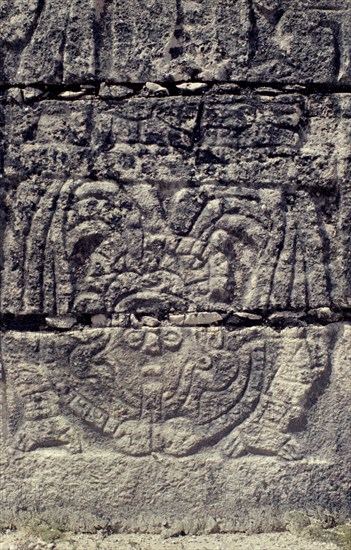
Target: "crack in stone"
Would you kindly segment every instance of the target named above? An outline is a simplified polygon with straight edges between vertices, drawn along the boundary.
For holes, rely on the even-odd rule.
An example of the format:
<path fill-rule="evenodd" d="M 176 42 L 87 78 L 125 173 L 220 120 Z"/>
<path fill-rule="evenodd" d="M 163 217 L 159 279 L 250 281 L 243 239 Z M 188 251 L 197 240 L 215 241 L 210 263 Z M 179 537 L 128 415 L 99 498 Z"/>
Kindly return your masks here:
<path fill-rule="evenodd" d="M 132 100 L 141 96 L 145 99 L 153 99 L 157 98 L 161 101 L 165 98 L 182 96 L 195 97 L 219 95 L 237 95 L 250 92 L 265 95 L 296 94 L 306 96 L 317 94 L 323 95 L 342 94 L 351 94 L 351 85 L 343 84 L 332 84 L 288 82 L 283 83 L 275 81 L 193 81 L 184 82 L 187 84 L 205 84 L 208 89 L 194 90 L 186 90 L 176 87 L 185 81 L 174 82 L 166 82 L 160 81 L 155 83 L 164 88 L 168 93 L 162 98 L 145 89 L 145 83 L 117 82 L 109 85 L 113 87 L 123 87 L 129 90 L 132 95 L 117 97 L 100 95 L 100 86 L 106 82 L 101 81 L 87 82 L 74 85 L 64 85 L 33 83 L 29 85 L 21 83 L 11 84 L 0 84 L 0 94 L 16 91 L 22 96 L 22 100 L 16 100 L 20 102 L 33 103 L 50 100 L 70 102 L 95 97 L 101 100 L 116 101 Z M 27 100 L 23 99 L 23 92 L 29 89 L 34 89 L 45 95 Z"/>
<path fill-rule="evenodd" d="M 152 317 L 156 326 L 177 326 L 181 328 L 202 328 L 221 327 L 231 330 L 240 330 L 247 327 L 269 327 L 279 331 L 287 327 L 327 326 L 339 323 L 351 323 L 351 309 L 344 311 L 330 310 L 329 317 L 324 317 L 313 312 L 295 312 L 277 311 L 266 314 L 239 312 L 224 313 L 220 312 L 210 312 L 211 314 L 221 316 L 219 320 L 208 322 L 201 321 L 201 314 L 206 312 L 195 312 L 178 316 L 184 316 L 184 321 L 172 322 L 171 317 L 166 316 L 162 318 Z M 137 328 L 150 327 L 149 316 L 141 316 L 137 317 L 127 312 L 118 314 L 119 319 L 105 313 L 69 315 L 66 317 L 41 314 L 28 314 L 20 315 L 6 314 L 0 315 L 0 333 L 5 333 L 9 331 L 20 332 L 68 332 L 78 330 L 97 329 L 107 329 L 115 327 L 130 327 Z M 69 322 L 70 326 L 64 327 L 64 322 Z M 103 321 L 99 321 L 98 317 L 104 317 Z M 199 322 L 195 322 L 198 315 Z"/>

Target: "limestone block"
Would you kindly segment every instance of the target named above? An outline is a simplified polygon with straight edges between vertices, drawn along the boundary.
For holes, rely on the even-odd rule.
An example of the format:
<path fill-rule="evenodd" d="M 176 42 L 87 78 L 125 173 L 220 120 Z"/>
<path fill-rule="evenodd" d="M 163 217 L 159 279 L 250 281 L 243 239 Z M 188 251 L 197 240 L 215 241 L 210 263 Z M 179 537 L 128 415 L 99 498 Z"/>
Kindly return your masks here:
<path fill-rule="evenodd" d="M 348 0 L 241 0 L 227 1 L 153 0 L 143 3 L 132 0 L 115 0 L 108 2 L 53 0 L 38 1 L 4 0 L 1 7 L 2 22 L 0 39 L 1 55 L 0 79 L 2 83 L 21 84 L 76 84 L 97 79 L 114 83 L 200 80 L 213 81 L 240 80 L 333 83 L 350 83 L 350 5 Z"/>
<path fill-rule="evenodd" d="M 170 184 L 239 183 L 246 187 L 279 186 L 294 190 L 296 186 L 327 191 L 335 184 L 335 179 L 343 174 L 343 166 L 349 155 L 350 140 L 349 127 L 351 96 L 347 94 L 314 95 L 285 92 L 272 96 L 263 91 L 252 92 L 241 89 L 233 94 L 224 86 L 219 86 L 201 96 L 161 97 L 144 98 L 139 95 L 129 99 L 117 100 L 78 99 L 74 101 L 45 100 L 22 106 L 9 101 L 5 108 L 6 140 L 5 174 L 9 178 L 24 179 L 30 176 L 55 177 L 77 177 L 110 178 L 127 183 L 155 183 Z"/>
<path fill-rule="evenodd" d="M 69 529 L 185 533 L 282 530 L 286 525 L 286 513 L 300 511 L 314 516 L 322 511 L 338 521 L 350 517 L 351 412 L 350 358 L 351 326 L 351 61 L 351 6 L 349 0 L 60 0 L 1 0 L 0 15 L 0 491 L 2 503 L 0 528 L 15 525 L 31 516 Z"/>
<path fill-rule="evenodd" d="M 131 98 L 114 100 L 78 99 L 74 101 L 42 100 L 29 105 L 20 105 L 9 98 L 4 110 L 6 130 L 4 169 L 7 178 L 26 178 L 30 176 L 41 176 L 45 178 L 84 177 L 115 179 L 125 182 L 176 184 L 233 183 L 257 187 L 277 185 L 294 190 L 298 186 L 328 191 L 334 185 L 337 177 L 343 175 L 343 167 L 349 155 L 350 94 L 307 94 L 283 92 L 273 96 L 263 90 L 247 91 L 240 89 L 233 93 L 224 86 L 218 86 L 201 96 L 145 97 L 138 95 Z"/>
<path fill-rule="evenodd" d="M 322 308 L 350 308 L 350 263 L 349 226 L 351 202 L 349 161 L 351 100 L 349 94 L 307 97 L 296 94 L 280 94 L 274 97 L 244 92 L 241 96 L 221 95 L 198 97 L 136 98 L 113 103 L 92 100 L 62 101 L 43 101 L 30 106 L 6 105 L 5 192 L 6 223 L 4 229 L 1 312 L 5 313 L 58 315 L 134 313 L 156 317 L 194 312 L 242 312 L 265 315 L 281 310 L 315 314 Z"/>
<path fill-rule="evenodd" d="M 35 179 L 25 181 L 18 187 L 13 217 L 5 231 L 2 309 L 3 313 L 59 315 L 86 313 L 93 314 L 137 313 L 156 316 L 193 311 L 216 311 L 229 312 L 233 310 L 265 313 L 277 309 L 306 311 L 330 306 L 334 301 L 332 282 L 336 292 L 342 283 L 340 267 L 330 277 L 331 259 L 325 256 L 327 237 L 320 232 L 324 225 L 312 198 L 305 191 L 286 197 L 277 189 L 251 189 L 234 186 L 225 188 L 203 186 L 176 191 L 166 205 L 159 200 L 155 187 L 147 185 L 126 188 L 111 180 L 92 181 L 79 179 L 57 180 L 46 185 L 42 195 Z"/>
<path fill-rule="evenodd" d="M 277 526 L 286 511 L 300 505 L 316 507 L 326 501 L 340 513 L 347 504 L 344 492 L 348 470 L 345 465 L 349 459 L 350 417 L 346 405 L 351 396 L 351 387 L 344 376 L 349 368 L 348 346 L 350 326 L 334 323 L 327 327 L 289 328 L 280 331 L 257 327 L 229 331 L 224 328 L 184 328 L 164 324 L 158 327 L 87 329 L 61 333 L 7 332 L 2 341 L 3 460 L 8 464 L 2 477 L 4 501 L 21 509 L 29 500 L 32 508 L 44 493 L 43 509 L 52 508 L 54 515 L 60 507 L 84 511 L 81 521 L 101 516 L 130 529 L 136 528 L 141 513 L 149 529 L 160 529 L 162 522 L 198 517 L 214 517 L 222 530 L 231 525 L 255 523 L 255 529 L 265 517 L 262 508 L 279 511 L 275 517 L 265 518 Z M 306 499 L 306 475 L 312 483 L 326 475 L 330 476 L 321 489 L 315 488 L 313 497 Z M 254 500 L 255 489 L 261 494 L 260 500 Z M 271 490 L 264 492 L 264 486 L 269 480 Z M 68 525 L 77 520 L 66 518 Z M 253 520 L 256 509 L 262 509 Z M 247 519 L 244 514 L 252 507 Z"/>

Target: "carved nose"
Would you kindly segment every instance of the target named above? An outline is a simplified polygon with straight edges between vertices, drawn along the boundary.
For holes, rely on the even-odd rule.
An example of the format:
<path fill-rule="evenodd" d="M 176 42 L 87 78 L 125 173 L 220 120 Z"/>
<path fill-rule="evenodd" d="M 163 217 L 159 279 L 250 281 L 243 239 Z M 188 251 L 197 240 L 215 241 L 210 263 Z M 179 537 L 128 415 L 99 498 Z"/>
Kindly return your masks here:
<path fill-rule="evenodd" d="M 147 333 L 144 342 L 143 350 L 146 354 L 151 355 L 159 355 L 161 351 L 158 335 L 153 333 Z"/>

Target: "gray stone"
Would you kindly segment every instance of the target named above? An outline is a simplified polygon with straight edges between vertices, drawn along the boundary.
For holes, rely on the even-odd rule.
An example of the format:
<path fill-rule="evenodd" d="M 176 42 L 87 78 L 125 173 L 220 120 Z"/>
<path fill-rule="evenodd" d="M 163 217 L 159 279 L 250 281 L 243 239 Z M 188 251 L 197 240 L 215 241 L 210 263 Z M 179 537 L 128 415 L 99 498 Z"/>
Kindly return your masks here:
<path fill-rule="evenodd" d="M 91 323 L 93 327 L 102 327 L 109 326 L 109 320 L 106 315 L 102 314 L 95 314 L 97 315 L 92 315 L 91 319 Z"/>
<path fill-rule="evenodd" d="M 80 98 L 85 95 L 84 94 L 85 92 L 81 90 L 79 91 L 75 91 L 70 90 L 62 92 L 58 95 L 59 98 L 64 99 L 76 99 Z"/>
<path fill-rule="evenodd" d="M 282 530 L 312 534 L 351 517 L 350 499 L 351 215 L 350 121 L 351 117 L 351 12 L 349 0 L 195 0 L 103 1 L 5 0 L 0 7 L 0 406 L 0 490 L 2 505 L 0 527 L 32 524 L 88 532 L 153 532 L 169 537 L 204 533 Z"/>
<path fill-rule="evenodd" d="M 7 92 L 7 97 L 11 102 L 11 100 L 20 105 L 22 105 L 24 101 L 23 91 L 21 88 L 13 87 L 14 88 L 10 88 Z"/>
<path fill-rule="evenodd" d="M 143 324 L 143 325 L 151 327 L 156 327 L 160 325 L 160 320 L 159 320 L 156 318 L 151 317 L 147 316 L 144 316 L 142 320 Z"/>
<path fill-rule="evenodd" d="M 348 0 L 319 1 L 311 0 L 260 0 L 212 1 L 194 2 L 183 0 L 177 4 L 168 0 L 154 0 L 143 6 L 134 0 L 99 3 L 97 7 L 87 2 L 48 0 L 44 3 L 5 2 L 2 7 L 1 60 L 0 78 L 3 83 L 32 84 L 36 82 L 77 84 L 95 79 L 111 83 L 181 81 L 195 80 L 212 81 L 241 80 L 300 83 L 350 83 L 350 5 Z"/>
<path fill-rule="evenodd" d="M 21 508 L 43 500 L 44 495 L 51 493 L 50 514 L 72 528 L 82 528 L 85 518 L 92 517 L 90 529 L 105 517 L 121 529 L 136 530 L 141 516 L 149 529 L 158 531 L 167 524 L 171 530 L 180 525 L 198 525 L 201 532 L 214 516 L 216 530 L 260 530 L 286 525 L 286 512 L 303 507 L 311 511 L 327 506 L 340 514 L 348 510 L 345 496 L 349 483 L 344 466 L 350 459 L 349 436 L 350 417 L 349 413 L 350 387 L 344 383 L 350 367 L 349 355 L 350 327 L 344 323 L 325 327 L 287 328 L 282 331 L 256 327 L 231 331 L 221 328 L 146 327 L 138 329 L 89 329 L 67 332 L 58 338 L 55 334 L 9 332 L 3 337 L 2 350 L 6 380 L 3 393 L 7 439 L 2 459 L 4 465 L 1 490 L 9 511 L 15 505 Z M 14 478 L 20 478 L 23 491 L 14 491 Z M 1 521 L 6 523 L 6 509 Z"/>
<path fill-rule="evenodd" d="M 176 85 L 176 87 L 180 92 L 190 94 L 196 94 L 204 92 L 208 89 L 208 85 L 206 83 L 202 82 L 190 82 L 188 83 L 187 82 Z"/>
<path fill-rule="evenodd" d="M 68 101 L 43 101 L 26 110 L 14 105 L 4 107 L 7 124 L 4 170 L 7 181 L 4 247 L 5 262 L 2 285 L 2 312 L 21 314 L 109 314 L 134 312 L 135 307 L 143 315 L 177 314 L 189 311 L 273 313 L 277 310 L 311 312 L 325 308 L 350 308 L 350 255 L 347 237 L 350 207 L 348 144 L 349 140 L 350 95 L 346 94 L 306 98 L 295 94 L 256 98 L 244 94 L 240 96 L 211 96 L 204 98 L 157 98 L 126 100 L 112 106 L 94 100 Z"/>
<path fill-rule="evenodd" d="M 178 326 L 183 326 L 185 321 L 185 314 L 170 314 L 169 316 L 169 320 L 170 324 Z"/>
<path fill-rule="evenodd" d="M 236 317 L 241 320 L 250 322 L 261 322 L 262 320 L 262 315 L 252 314 L 254 313 L 236 311 L 234 315 Z"/>
<path fill-rule="evenodd" d="M 42 89 L 28 86 L 29 87 L 25 87 L 22 91 L 23 95 L 23 98 L 25 102 L 29 102 L 41 98 L 45 95 L 45 93 Z"/>
<path fill-rule="evenodd" d="M 292 308 L 306 311 L 310 308 L 327 307 L 335 300 L 333 288 L 328 282 L 331 277 L 336 291 L 347 291 L 340 276 L 340 270 L 330 271 L 331 258 L 326 264 L 323 238 L 318 229 L 321 223 L 314 202 L 307 192 L 299 191 L 291 198 L 278 189 L 263 188 L 259 190 L 237 187 L 219 188 L 208 186 L 177 191 L 166 206 L 154 185 L 131 187 L 128 194 L 122 184 L 106 179 L 97 183 L 91 180 L 77 179 L 45 181 L 44 193 L 39 193 L 41 182 L 36 178 L 22 182 L 13 196 L 14 214 L 5 233 L 5 263 L 2 302 L 3 311 L 14 313 L 44 313 L 51 316 L 54 311 L 61 315 L 84 313 L 122 313 L 135 311 L 157 317 L 160 312 L 187 311 L 229 311 L 233 308 L 252 312 Z M 36 211 L 22 211 L 22 206 L 29 196 L 33 197 Z M 281 204 L 286 205 L 287 215 L 282 215 Z M 28 232 L 23 231 L 24 219 L 30 228 Z M 27 250 L 26 258 L 22 255 L 23 245 Z M 161 214 L 168 208 L 168 217 Z M 295 241 L 300 248 L 294 251 Z M 57 206 L 52 213 L 53 202 Z"/>
<path fill-rule="evenodd" d="M 132 96 L 134 92 L 132 89 L 122 85 L 109 85 L 103 82 L 100 87 L 99 94 L 100 97 L 105 99 L 105 98 L 109 99 L 112 98 L 119 99 L 123 99 Z"/>
<path fill-rule="evenodd" d="M 164 96 L 168 96 L 169 92 L 167 88 L 156 83 L 150 82 L 146 82 L 145 87 L 148 92 L 153 95 L 161 97 Z"/>
<path fill-rule="evenodd" d="M 277 187 L 293 192 L 298 188 L 317 190 L 334 195 L 336 182 L 348 177 L 345 171 L 348 156 L 350 107 L 350 94 L 317 95 L 310 97 L 297 94 L 281 94 L 277 97 L 263 96 L 254 97 L 243 89 L 240 95 L 221 94 L 198 97 L 141 98 L 127 99 L 111 105 L 107 102 L 87 99 L 74 103 L 69 101 L 42 101 L 28 110 L 17 105 L 8 105 L 5 110 L 7 123 L 7 147 L 4 167 L 6 176 L 24 179 L 32 176 L 57 177 L 90 177 L 118 179 L 125 183 L 165 183 L 185 187 L 187 183 L 194 185 L 219 182 L 257 188 L 262 186 Z M 41 162 L 45 154 L 45 167 Z"/>
<path fill-rule="evenodd" d="M 111 322 L 111 326 L 118 327 L 128 327 L 130 324 L 130 315 L 126 313 L 122 314 L 116 314 L 112 315 Z"/>
<path fill-rule="evenodd" d="M 296 535 L 301 536 L 306 528 L 311 525 L 311 521 L 307 514 L 299 511 L 295 511 L 293 512 L 289 512 L 286 516 L 287 530 Z"/>
<path fill-rule="evenodd" d="M 17 548 L 15 544 L 10 543 L 6 543 L 0 542 L 0 550 L 17 550 Z"/>
<path fill-rule="evenodd" d="M 69 315 L 64 315 L 66 316 L 62 316 L 48 317 L 45 319 L 48 326 L 48 327 L 52 328 L 63 329 L 70 329 L 77 323 L 77 319 L 75 316 Z"/>
<path fill-rule="evenodd" d="M 184 325 L 192 326 L 201 325 L 210 325 L 215 324 L 223 320 L 224 316 L 216 312 L 204 312 L 200 313 L 190 313 L 184 316 Z"/>

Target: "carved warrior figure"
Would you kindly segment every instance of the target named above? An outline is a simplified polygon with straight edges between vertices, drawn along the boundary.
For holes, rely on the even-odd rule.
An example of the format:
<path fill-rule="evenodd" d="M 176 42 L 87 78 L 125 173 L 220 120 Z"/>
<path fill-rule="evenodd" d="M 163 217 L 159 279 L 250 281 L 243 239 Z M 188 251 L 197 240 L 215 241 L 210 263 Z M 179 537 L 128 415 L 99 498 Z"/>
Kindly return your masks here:
<path fill-rule="evenodd" d="M 6 264 L 4 302 L 9 296 L 27 310 L 36 309 L 57 313 L 106 311 L 111 312 L 184 310 L 188 307 L 239 308 L 264 311 L 271 307 L 290 308 L 316 307 L 327 303 L 327 276 L 316 208 L 305 191 L 288 198 L 275 189 L 252 190 L 239 187 L 225 188 L 210 186 L 177 191 L 168 201 L 162 200 L 156 188 L 150 185 L 129 186 L 127 191 L 114 181 L 72 181 L 56 182 L 41 198 L 37 191 L 35 208 L 15 209 L 22 223 L 12 222 L 5 248 L 14 251 Z M 79 333 L 53 340 L 46 334 L 33 347 L 35 359 L 28 369 L 15 369 L 8 377 L 17 394 L 8 400 L 14 418 L 22 418 L 24 423 L 15 430 L 15 447 L 24 450 L 61 446 L 77 451 L 94 443 L 94 438 L 102 438 L 110 450 L 138 456 L 158 452 L 181 457 L 226 438 L 226 452 L 234 456 L 250 452 L 260 452 L 292 458 L 299 457 L 290 429 L 300 423 L 310 394 L 319 378 L 328 374 L 327 346 L 318 331 L 310 336 L 302 330 L 289 333 L 286 346 L 281 350 L 272 330 L 268 337 L 257 329 L 229 332 L 218 328 L 206 330 L 155 326 L 146 328 L 91 330 L 88 343 Z M 28 204 L 28 182 L 20 186 L 17 193 L 18 204 Z M 31 398 L 37 391 L 34 380 L 40 380 L 40 400 Z M 72 414 L 81 421 L 80 428 L 71 425 Z M 15 295 L 14 283 L 24 293 Z M 16 403 L 21 403 L 22 411 L 18 413 Z"/>
<path fill-rule="evenodd" d="M 28 310 L 40 308 L 44 312 L 64 314 L 71 312 L 125 312 L 144 307 L 151 312 L 194 309 L 210 310 L 226 308 L 265 312 L 276 308 L 302 310 L 324 306 L 329 303 L 328 268 L 325 261 L 320 223 L 313 201 L 306 192 L 299 192 L 293 197 L 286 197 L 276 190 L 224 189 L 208 186 L 178 191 L 167 203 L 160 200 L 156 189 L 148 185 L 130 186 L 127 193 L 120 184 L 110 181 L 69 181 L 56 183 L 40 201 L 34 214 L 29 211 L 26 234 L 15 234 L 16 221 L 12 224 L 14 232 L 7 232 L 7 249 L 14 251 L 6 266 L 4 288 L 3 307 L 11 294 L 11 307 Z M 18 202 L 28 188 L 24 186 L 18 190 Z M 25 289 L 16 297 L 16 287 Z"/>
<path fill-rule="evenodd" d="M 253 373 L 247 355 L 244 364 L 236 364 L 232 353 L 228 353 L 222 334 L 217 331 L 197 332 L 170 327 L 158 328 L 128 329 L 112 333 L 105 346 L 98 340 L 89 346 L 81 344 L 74 349 L 69 358 L 70 386 L 74 389 L 63 398 L 63 403 L 79 417 L 97 427 L 105 434 L 113 437 L 117 449 L 127 454 L 140 455 L 161 450 L 179 457 L 197 451 L 200 445 L 204 445 L 241 422 L 246 415 L 246 411 L 258 398 L 259 379 L 263 373 L 263 363 Z M 105 404 L 106 398 L 109 402 L 108 413 Z"/>

